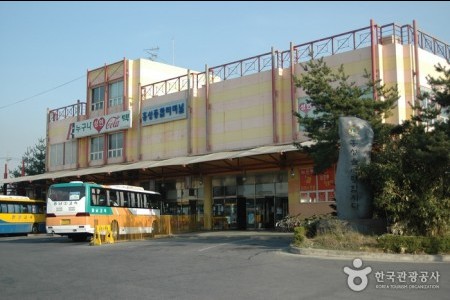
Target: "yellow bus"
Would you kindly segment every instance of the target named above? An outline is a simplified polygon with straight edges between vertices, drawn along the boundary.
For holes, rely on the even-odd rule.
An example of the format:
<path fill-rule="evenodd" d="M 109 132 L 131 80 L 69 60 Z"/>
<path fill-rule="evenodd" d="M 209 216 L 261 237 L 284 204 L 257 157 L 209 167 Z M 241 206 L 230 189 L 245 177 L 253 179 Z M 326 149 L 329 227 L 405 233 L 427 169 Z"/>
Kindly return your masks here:
<path fill-rule="evenodd" d="M 23 234 L 45 232 L 45 201 L 35 200 L 22 196 L 4 195 L 0 195 L 0 234 Z"/>
<path fill-rule="evenodd" d="M 145 190 L 141 187 L 122 185 L 103 185 L 78 181 L 54 184 L 49 187 L 47 203 L 46 226 L 47 233 L 67 236 L 75 241 L 83 241 L 94 234 L 95 226 L 102 226 L 107 225 L 111 226 L 113 238 L 116 240 L 125 235 L 138 234 L 154 234 L 160 215 L 161 195 L 156 192 Z"/>

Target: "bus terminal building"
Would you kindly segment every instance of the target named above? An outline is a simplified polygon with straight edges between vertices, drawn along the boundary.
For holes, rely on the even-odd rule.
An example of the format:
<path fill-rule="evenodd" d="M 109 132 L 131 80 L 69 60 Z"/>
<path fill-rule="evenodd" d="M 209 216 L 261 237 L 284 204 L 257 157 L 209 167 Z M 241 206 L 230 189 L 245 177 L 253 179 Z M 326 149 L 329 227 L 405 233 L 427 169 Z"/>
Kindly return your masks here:
<path fill-rule="evenodd" d="M 322 174 L 314 175 L 312 160 L 295 147 L 293 143 L 310 144 L 293 112 L 305 114 L 313 109 L 306 103 L 307 95 L 293 83 L 304 71 L 300 64 L 309 60 L 323 57 L 328 66 L 337 68 L 342 65 L 350 80 L 361 86 L 365 84 L 364 70 L 372 74 L 372 78 L 390 86 L 397 85 L 400 97 L 392 116 L 385 121 L 399 124 L 414 114 L 410 106 L 420 91 L 429 89 L 426 77 L 437 75 L 434 66 L 439 63 L 448 67 L 450 58 L 449 45 L 419 30 L 415 24 L 400 26 L 393 24 L 380 26 L 371 21 L 368 27 L 298 45 L 287 45 L 290 49 L 283 51 L 273 49 L 267 53 L 214 67 L 194 71 L 145 59 L 125 59 L 87 72 L 86 101 L 79 101 L 69 106 L 49 109 L 47 113 L 47 131 L 46 174 L 4 179 L 0 180 L 3 185 L 27 181 L 27 195 L 34 198 L 36 190 L 45 191 L 51 183 L 74 181 L 91 181 L 103 184 L 123 184 L 139 186 L 162 193 L 161 214 L 187 216 L 194 230 L 235 229 L 273 229 L 276 222 L 287 215 L 309 216 L 328 213 L 333 211 L 335 167 Z"/>

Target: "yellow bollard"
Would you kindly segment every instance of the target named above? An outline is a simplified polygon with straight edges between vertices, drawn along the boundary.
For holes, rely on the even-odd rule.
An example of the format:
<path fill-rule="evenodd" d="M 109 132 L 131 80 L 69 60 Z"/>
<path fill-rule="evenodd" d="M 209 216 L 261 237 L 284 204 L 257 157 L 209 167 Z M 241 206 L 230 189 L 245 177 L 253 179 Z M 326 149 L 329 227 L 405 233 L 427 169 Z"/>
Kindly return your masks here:
<path fill-rule="evenodd" d="M 98 226 L 95 226 L 95 229 L 93 238 L 91 239 L 91 243 L 89 244 L 94 245 L 100 245 L 102 244 L 101 239 L 101 238 Z"/>
<path fill-rule="evenodd" d="M 110 226 L 108 226 L 106 231 L 105 242 L 105 243 L 109 244 L 113 244 L 114 242 L 113 234 L 111 230 Z"/>
<path fill-rule="evenodd" d="M 109 244 L 115 243 L 114 242 L 113 234 L 111 230 L 111 226 L 107 225 L 97 225 L 96 224 L 93 238 L 91 240 L 90 245 L 101 245 L 102 243 L 102 237 L 103 233 L 105 235 L 104 242 L 104 243 Z"/>

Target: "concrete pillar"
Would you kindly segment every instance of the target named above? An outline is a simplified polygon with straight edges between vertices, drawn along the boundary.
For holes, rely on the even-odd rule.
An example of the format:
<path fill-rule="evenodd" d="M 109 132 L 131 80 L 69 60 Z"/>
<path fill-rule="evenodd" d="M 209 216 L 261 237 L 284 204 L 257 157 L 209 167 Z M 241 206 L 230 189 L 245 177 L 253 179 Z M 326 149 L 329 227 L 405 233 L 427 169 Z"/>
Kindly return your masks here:
<path fill-rule="evenodd" d="M 204 228 L 207 230 L 212 230 L 212 209 L 213 203 L 212 194 L 212 177 L 210 176 L 204 176 L 203 178 L 204 192 Z"/>

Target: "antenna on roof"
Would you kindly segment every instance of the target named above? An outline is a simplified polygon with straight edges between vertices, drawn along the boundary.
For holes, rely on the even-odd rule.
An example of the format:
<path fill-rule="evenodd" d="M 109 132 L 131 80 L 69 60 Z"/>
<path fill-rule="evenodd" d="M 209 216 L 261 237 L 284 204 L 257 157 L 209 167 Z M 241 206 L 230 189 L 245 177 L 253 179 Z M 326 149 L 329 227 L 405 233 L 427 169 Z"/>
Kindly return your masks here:
<path fill-rule="evenodd" d="M 175 41 L 173 37 L 172 40 L 172 65 L 175 65 Z"/>
<path fill-rule="evenodd" d="M 157 59 L 158 55 L 157 56 L 157 51 L 159 51 L 159 46 L 155 46 L 157 47 L 146 49 L 143 50 L 147 52 L 147 54 L 151 55 L 147 58 L 150 60 L 155 61 Z"/>

